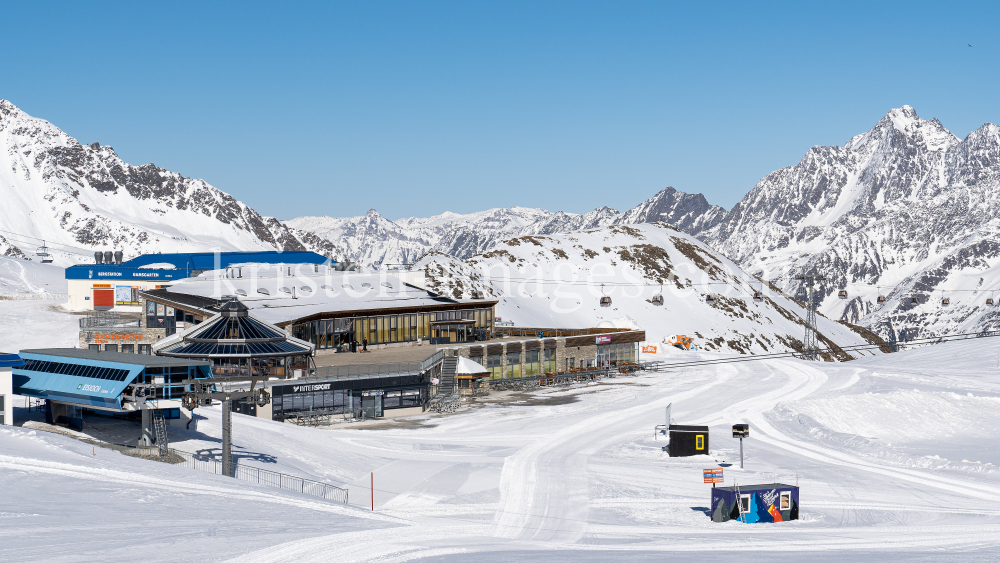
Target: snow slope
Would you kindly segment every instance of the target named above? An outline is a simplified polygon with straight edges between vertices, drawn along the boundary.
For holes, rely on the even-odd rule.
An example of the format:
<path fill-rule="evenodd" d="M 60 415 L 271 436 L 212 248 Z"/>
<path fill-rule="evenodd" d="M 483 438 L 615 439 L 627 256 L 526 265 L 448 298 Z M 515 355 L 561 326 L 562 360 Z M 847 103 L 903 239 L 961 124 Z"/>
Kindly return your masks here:
<path fill-rule="evenodd" d="M 293 231 L 272 218 L 264 217 L 241 202 L 201 180 L 187 178 L 149 163 L 138 167 L 123 162 L 110 146 L 84 145 L 46 121 L 28 115 L 6 100 L 0 100 L 0 196 L 5 204 L 0 209 L 0 254 L 31 257 L 44 239 L 57 263 L 64 266 L 93 259 L 91 250 L 123 250 L 127 258 L 147 252 L 301 249 L 307 248 L 326 254 L 340 254 L 334 246 L 312 234 Z"/>
<path fill-rule="evenodd" d="M 450 296 L 469 298 L 475 289 L 500 300 L 496 315 L 521 327 L 550 327 L 583 328 L 602 326 L 638 326 L 646 331 L 649 342 L 659 342 L 673 334 L 687 334 L 702 348 L 747 353 L 783 352 L 801 348 L 806 313 L 801 305 L 755 280 L 735 264 L 700 241 L 663 222 L 628 226 L 622 225 L 565 234 L 517 237 L 500 242 L 489 252 L 461 261 L 438 254 L 428 255 L 414 267 L 425 271 L 430 289 Z M 848 326 L 819 317 L 822 346 L 867 344 L 867 340 Z M 612 306 L 604 308 L 598 304 L 602 294 L 612 297 Z M 752 293 L 762 289 L 764 302 L 755 304 Z M 655 294 L 663 294 L 664 304 L 658 307 L 651 302 Z M 706 304 L 708 294 L 718 299 L 715 305 Z"/>
<path fill-rule="evenodd" d="M 4 559 L 72 561 L 133 558 L 139 544 L 145 560 L 179 560 L 395 562 L 410 561 L 743 561 L 749 557 L 778 561 L 991 561 L 1000 556 L 1000 461 L 997 457 L 998 345 L 990 338 L 933 346 L 844 363 L 773 360 L 689 368 L 519 395 L 520 403 L 480 401 L 459 414 L 380 423 L 376 428 L 339 424 L 330 429 L 285 425 L 234 415 L 234 443 L 243 463 L 337 481 L 349 487 L 353 509 L 153 462 L 122 458 L 67 439 L 20 428 L 0 429 L 0 475 L 6 492 L 0 499 Z M 797 481 L 802 489 L 801 520 L 776 524 L 713 523 L 707 514 L 711 487 L 700 482 L 702 468 L 724 466 L 726 485 Z M 711 426 L 710 456 L 667 458 L 653 432 L 669 403 L 675 422 Z M 218 448 L 218 409 L 202 409 L 197 432 L 170 432 L 174 445 L 185 450 Z M 750 423 L 743 470 L 738 467 L 738 443 L 729 436 L 735 422 Z M 370 474 L 374 474 L 375 514 L 368 511 Z M 956 428 L 943 424 L 955 415 L 972 422 Z M 926 416 L 895 419 L 924 406 Z"/>

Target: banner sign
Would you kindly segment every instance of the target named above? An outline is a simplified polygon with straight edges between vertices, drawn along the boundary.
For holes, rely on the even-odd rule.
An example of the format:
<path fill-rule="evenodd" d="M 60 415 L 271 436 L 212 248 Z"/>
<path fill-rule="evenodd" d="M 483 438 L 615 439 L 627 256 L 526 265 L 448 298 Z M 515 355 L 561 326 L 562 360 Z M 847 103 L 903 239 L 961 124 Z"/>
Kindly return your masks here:
<path fill-rule="evenodd" d="M 657 352 L 657 347 L 655 346 L 642 346 L 642 353 L 651 354 L 656 354 Z"/>
<path fill-rule="evenodd" d="M 710 469 L 703 469 L 703 475 L 704 483 L 723 483 L 723 468 L 712 468 Z"/>
<path fill-rule="evenodd" d="M 596 337 L 596 342 L 598 345 L 603 344 L 610 344 L 612 339 L 613 338 L 609 335 L 600 335 Z"/>

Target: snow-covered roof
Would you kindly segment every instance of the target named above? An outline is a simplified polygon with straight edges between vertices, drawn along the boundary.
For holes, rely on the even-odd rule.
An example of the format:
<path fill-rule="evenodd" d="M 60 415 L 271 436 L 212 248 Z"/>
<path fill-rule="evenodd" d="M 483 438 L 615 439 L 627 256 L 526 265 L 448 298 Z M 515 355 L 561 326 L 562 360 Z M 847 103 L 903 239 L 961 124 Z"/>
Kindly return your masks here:
<path fill-rule="evenodd" d="M 463 357 L 459 357 L 455 373 L 457 375 L 470 375 L 487 374 L 488 370 L 480 364 L 470 359 Z"/>
<path fill-rule="evenodd" d="M 458 300 L 440 296 L 408 285 L 388 273 L 364 274 L 353 272 L 341 272 L 313 275 L 229 278 L 222 271 L 221 275 L 206 275 L 185 279 L 167 288 L 168 292 L 218 299 L 224 296 L 235 296 L 261 320 L 271 323 L 280 323 L 302 319 L 320 314 L 404 308 L 431 308 L 464 303 L 473 303 L 491 306 L 495 301 L 481 300 Z"/>

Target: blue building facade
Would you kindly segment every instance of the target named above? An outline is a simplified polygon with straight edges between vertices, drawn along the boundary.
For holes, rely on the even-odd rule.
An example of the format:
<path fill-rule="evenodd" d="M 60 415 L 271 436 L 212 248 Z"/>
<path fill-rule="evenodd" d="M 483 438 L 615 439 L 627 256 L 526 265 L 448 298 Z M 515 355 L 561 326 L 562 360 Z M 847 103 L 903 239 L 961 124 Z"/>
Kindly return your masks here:
<path fill-rule="evenodd" d="M 14 394 L 47 400 L 47 420 L 51 423 L 65 423 L 73 427 L 82 428 L 83 409 L 113 413 L 138 412 L 139 404 L 132 400 L 132 386 L 136 383 L 152 384 L 157 386 L 155 397 L 145 402 L 154 410 L 166 410 L 165 419 L 181 419 L 181 401 L 186 391 L 181 382 L 186 379 L 208 379 L 213 377 L 210 362 L 114 352 L 101 352 L 85 349 L 36 349 L 21 351 L 19 355 L 24 364 L 12 369 L 12 385 Z"/>

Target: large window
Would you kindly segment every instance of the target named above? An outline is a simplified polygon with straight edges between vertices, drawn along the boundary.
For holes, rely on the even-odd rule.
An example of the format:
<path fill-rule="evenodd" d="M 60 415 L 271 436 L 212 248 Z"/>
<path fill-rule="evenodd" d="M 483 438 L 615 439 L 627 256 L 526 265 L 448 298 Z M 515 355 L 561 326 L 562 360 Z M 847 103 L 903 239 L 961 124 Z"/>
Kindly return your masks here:
<path fill-rule="evenodd" d="M 502 354 L 490 354 L 486 356 L 486 367 L 489 372 L 492 379 L 502 378 L 503 375 L 502 370 Z"/>
<path fill-rule="evenodd" d="M 525 376 L 539 375 L 540 371 L 540 350 L 525 351 Z"/>
<path fill-rule="evenodd" d="M 556 349 L 548 349 L 544 350 L 543 365 L 543 372 L 547 374 L 551 374 L 556 372 Z"/>
<path fill-rule="evenodd" d="M 507 366 L 506 373 L 506 377 L 521 377 L 521 352 L 507 352 L 506 357 Z"/>

